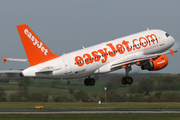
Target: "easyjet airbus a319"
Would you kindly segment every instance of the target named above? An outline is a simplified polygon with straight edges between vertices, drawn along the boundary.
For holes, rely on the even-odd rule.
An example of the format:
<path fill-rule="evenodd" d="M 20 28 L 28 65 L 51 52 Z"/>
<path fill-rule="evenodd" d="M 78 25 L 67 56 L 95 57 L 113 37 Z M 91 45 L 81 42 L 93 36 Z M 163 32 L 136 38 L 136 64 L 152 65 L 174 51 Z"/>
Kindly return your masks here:
<path fill-rule="evenodd" d="M 36 78 L 68 79 L 87 77 L 84 81 L 85 86 L 93 86 L 95 83 L 95 79 L 91 76 L 98 74 L 106 73 L 114 71 L 120 69 L 125 69 L 126 76 L 122 78 L 122 85 L 130 84 L 129 85 L 133 83 L 133 79 L 128 75 L 131 70 L 131 66 L 134 64 L 141 67 L 142 70 L 156 71 L 162 69 L 166 67 L 168 63 L 168 59 L 165 55 L 171 53 L 172 56 L 175 51 L 172 50 L 166 51 L 173 46 L 175 42 L 174 38 L 164 31 L 155 29 L 151 30 L 148 29 L 144 31 L 131 35 L 120 38 L 106 42 L 93 46 L 72 52 L 67 54 L 61 55 L 57 55 L 51 52 L 48 48 L 30 28 L 26 24 L 22 24 L 17 26 L 18 31 L 21 39 L 28 59 L 19 59 L 7 58 L 3 57 L 5 62 L 6 60 L 15 61 L 20 61 L 29 62 L 30 67 L 25 69 L 21 71 L 17 71 L 9 70 L 4 72 L 9 73 L 19 73 L 21 77 Z"/>

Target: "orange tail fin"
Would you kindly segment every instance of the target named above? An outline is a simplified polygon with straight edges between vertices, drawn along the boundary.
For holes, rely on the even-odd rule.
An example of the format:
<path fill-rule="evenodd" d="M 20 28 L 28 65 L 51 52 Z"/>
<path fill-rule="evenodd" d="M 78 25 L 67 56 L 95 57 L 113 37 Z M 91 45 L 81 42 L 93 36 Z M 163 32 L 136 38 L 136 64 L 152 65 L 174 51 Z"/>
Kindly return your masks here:
<path fill-rule="evenodd" d="M 42 63 L 55 58 L 59 57 L 59 55 L 57 55 L 51 52 L 48 48 L 39 38 L 26 24 L 20 24 L 22 25 L 18 25 L 17 28 L 21 39 L 27 56 L 30 64 L 30 66 L 38 65 L 36 64 Z"/>

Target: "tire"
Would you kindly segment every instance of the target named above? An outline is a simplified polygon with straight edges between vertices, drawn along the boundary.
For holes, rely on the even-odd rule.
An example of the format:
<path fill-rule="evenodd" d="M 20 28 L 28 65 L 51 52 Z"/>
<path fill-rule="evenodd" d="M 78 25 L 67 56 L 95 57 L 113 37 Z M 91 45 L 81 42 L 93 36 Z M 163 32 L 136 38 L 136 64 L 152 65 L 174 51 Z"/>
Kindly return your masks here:
<path fill-rule="evenodd" d="M 132 77 L 128 77 L 127 80 L 128 85 L 131 85 L 133 82 L 133 78 Z"/>
<path fill-rule="evenodd" d="M 95 85 L 95 79 L 94 78 L 90 78 L 90 85 L 93 86 Z"/>
<path fill-rule="evenodd" d="M 128 78 L 124 77 L 122 79 L 122 84 L 125 85 L 127 84 L 127 80 L 126 79 Z"/>
<path fill-rule="evenodd" d="M 87 77 L 84 81 L 84 85 L 87 86 L 91 85 L 90 84 L 90 81 Z"/>

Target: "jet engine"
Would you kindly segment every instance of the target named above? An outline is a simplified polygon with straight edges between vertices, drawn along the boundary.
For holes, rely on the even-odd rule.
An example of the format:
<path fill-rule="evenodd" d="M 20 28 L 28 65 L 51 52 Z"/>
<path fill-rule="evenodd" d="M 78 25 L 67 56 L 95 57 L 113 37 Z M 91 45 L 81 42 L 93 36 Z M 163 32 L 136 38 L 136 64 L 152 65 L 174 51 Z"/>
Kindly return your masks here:
<path fill-rule="evenodd" d="M 166 67 L 168 63 L 168 59 L 166 55 L 162 55 L 156 58 L 150 59 L 142 63 L 141 68 L 143 70 L 156 71 L 162 69 Z"/>

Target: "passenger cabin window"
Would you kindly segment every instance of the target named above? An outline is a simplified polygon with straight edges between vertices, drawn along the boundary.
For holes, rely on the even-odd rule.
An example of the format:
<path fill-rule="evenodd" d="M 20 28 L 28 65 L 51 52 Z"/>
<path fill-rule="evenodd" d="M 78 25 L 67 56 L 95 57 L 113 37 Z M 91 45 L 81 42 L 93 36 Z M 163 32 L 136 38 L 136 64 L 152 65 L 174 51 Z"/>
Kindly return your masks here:
<path fill-rule="evenodd" d="M 165 33 L 166 37 L 169 37 L 169 34 L 167 33 Z"/>

